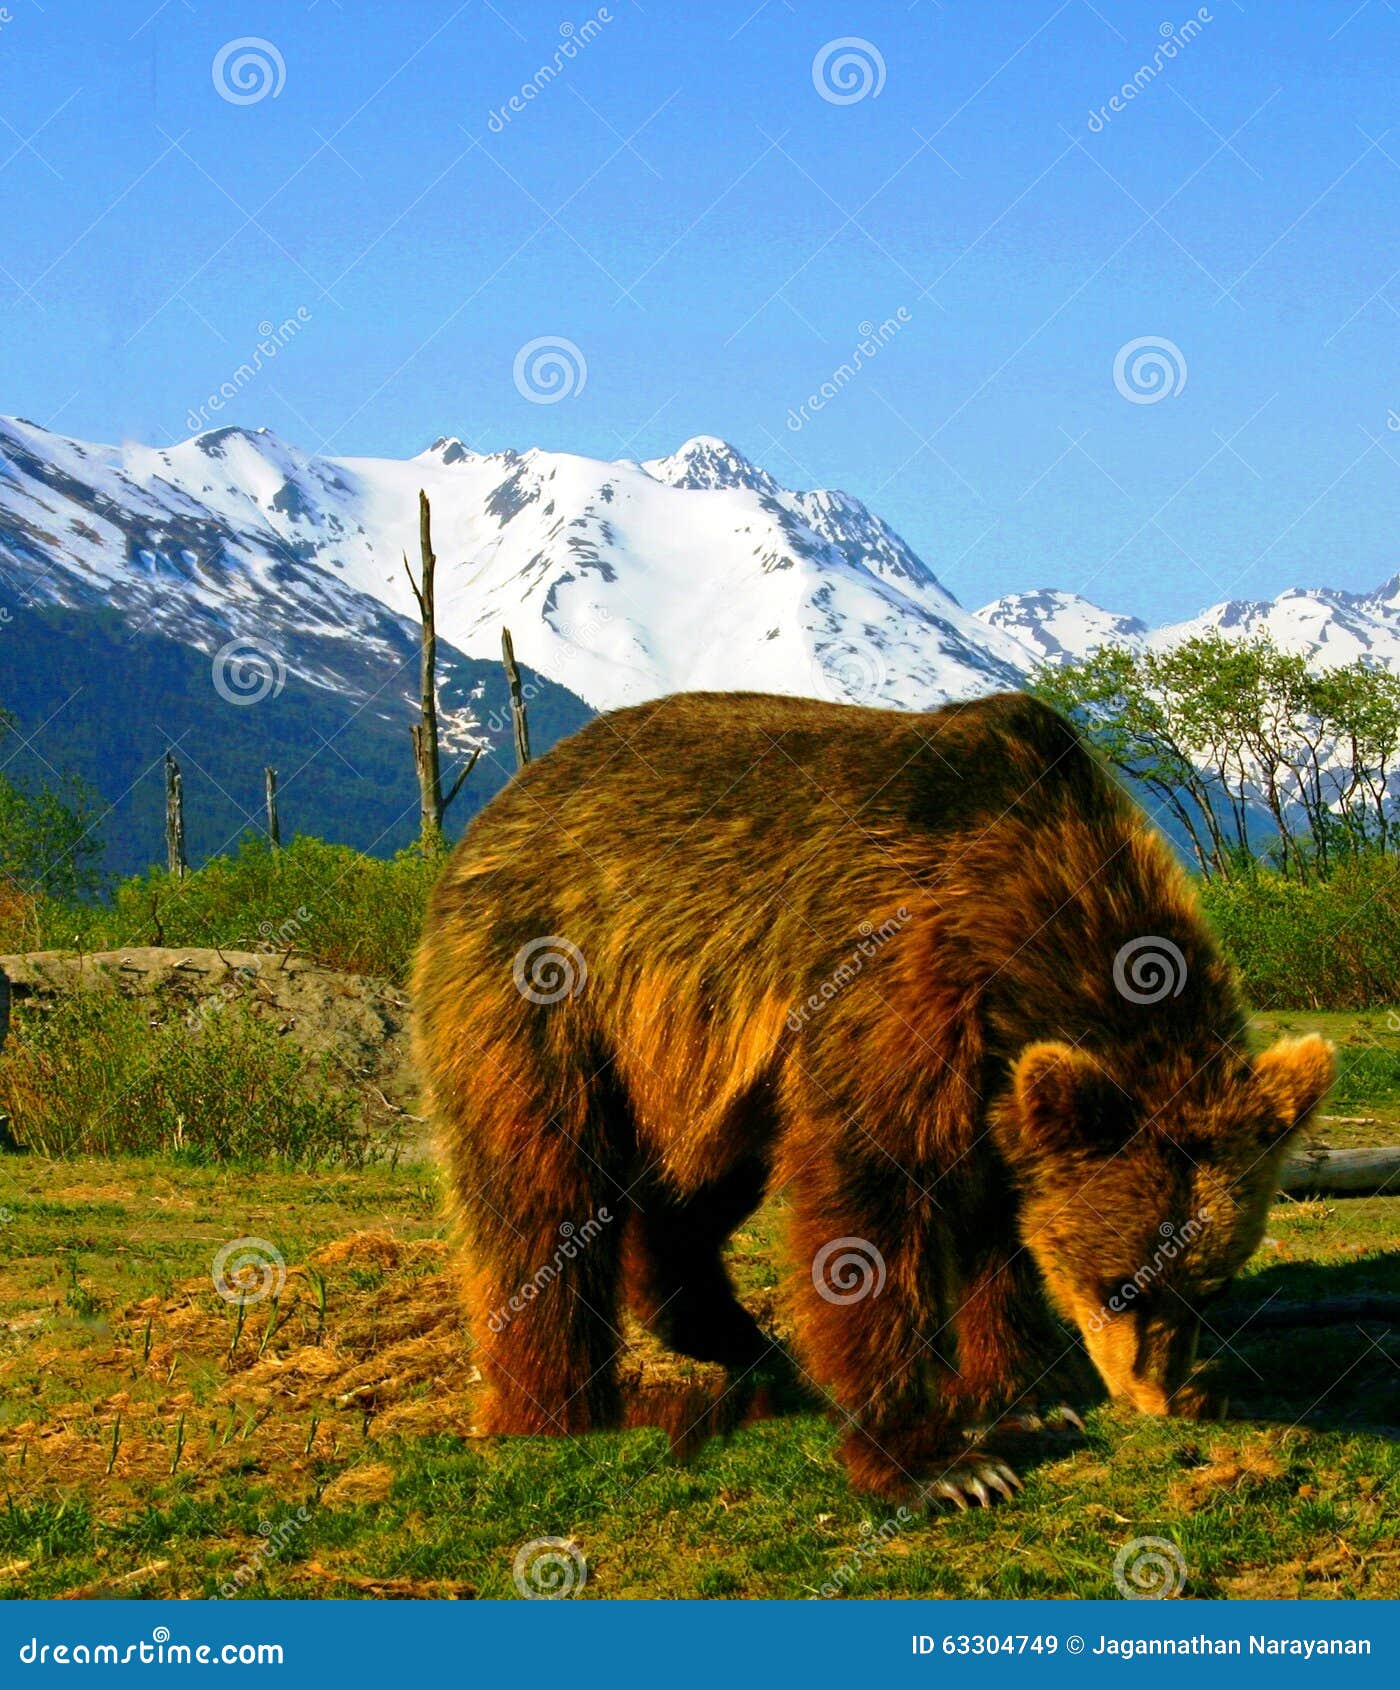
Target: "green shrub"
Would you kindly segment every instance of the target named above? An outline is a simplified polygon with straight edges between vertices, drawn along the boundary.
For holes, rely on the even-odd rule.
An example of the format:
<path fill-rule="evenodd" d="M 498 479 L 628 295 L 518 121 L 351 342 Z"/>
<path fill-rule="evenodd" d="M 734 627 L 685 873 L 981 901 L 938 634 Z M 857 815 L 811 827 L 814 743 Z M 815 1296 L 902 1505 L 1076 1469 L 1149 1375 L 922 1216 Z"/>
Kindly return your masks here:
<path fill-rule="evenodd" d="M 336 1084 L 328 1058 L 314 1061 L 239 1002 L 223 1004 L 212 1014 L 154 1022 L 149 1004 L 98 989 L 78 991 L 53 1009 L 24 1016 L 0 1055 L 0 1107 L 20 1144 L 46 1155 L 171 1153 L 199 1162 L 361 1165 L 374 1154 L 374 1140 L 360 1099 Z"/>
<path fill-rule="evenodd" d="M 0 952 L 48 949 L 110 950 L 135 945 L 216 947 L 223 950 L 293 949 L 333 968 L 405 983 L 430 890 L 442 862 L 411 850 L 385 860 L 307 836 L 278 851 L 252 838 L 233 856 L 215 858 L 180 881 L 158 870 L 120 882 L 109 902 L 93 904 L 38 897 L 8 905 L 0 896 Z M 1400 1002 L 1400 857 L 1376 854 L 1343 860 L 1326 881 L 1287 879 L 1266 870 L 1201 884 L 1202 902 L 1239 966 L 1248 997 L 1256 1008 L 1358 1009 Z"/>
<path fill-rule="evenodd" d="M 267 947 L 292 948 L 328 966 L 402 983 L 406 979 L 429 891 L 441 863 L 412 850 L 384 860 L 310 837 L 299 837 L 286 848 L 275 851 L 259 838 L 247 839 L 236 855 L 215 858 L 180 880 L 159 869 L 120 882 L 109 902 L 95 905 L 42 899 L 8 919 L 0 903 L 0 950 L 80 949 L 89 952 L 155 944 L 251 951 Z"/>
<path fill-rule="evenodd" d="M 1256 1009 L 1289 1008 L 1358 1009 L 1400 1002 L 1400 858 L 1376 854 L 1343 861 L 1328 880 L 1306 883 L 1261 871 L 1234 881 L 1213 881 L 1202 886 L 1203 902 L 1222 940 L 1239 965 L 1248 998 Z"/>

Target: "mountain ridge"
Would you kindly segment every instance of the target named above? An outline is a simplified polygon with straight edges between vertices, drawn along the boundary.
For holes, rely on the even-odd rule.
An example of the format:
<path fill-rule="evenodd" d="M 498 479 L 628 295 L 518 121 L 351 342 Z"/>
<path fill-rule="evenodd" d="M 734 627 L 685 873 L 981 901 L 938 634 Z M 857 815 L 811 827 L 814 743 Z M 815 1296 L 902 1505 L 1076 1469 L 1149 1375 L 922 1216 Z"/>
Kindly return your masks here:
<path fill-rule="evenodd" d="M 108 777 L 96 745 L 135 737 L 151 758 L 176 737 L 192 752 L 218 738 L 210 779 L 233 791 L 225 819 L 256 825 L 259 759 L 291 743 L 269 714 L 290 687 L 302 729 L 329 758 L 350 732 L 367 785 L 332 811 L 331 834 L 356 844 L 408 842 L 414 799 L 406 733 L 416 707 L 416 608 L 403 557 L 416 549 L 420 487 L 432 500 L 447 754 L 485 751 L 461 811 L 464 818 L 513 768 L 508 715 L 497 696 L 501 628 L 508 625 L 528 682 L 537 752 L 592 713 L 680 690 L 752 688 L 917 710 L 1023 684 L 1037 663 L 1081 656 L 1106 640 L 1161 646 L 1208 627 L 1263 633 L 1323 664 L 1364 656 L 1400 672 L 1400 576 L 1366 593 L 1296 587 L 1271 600 L 1227 600 L 1165 628 L 1103 609 L 1081 594 L 1047 589 L 1005 595 L 973 612 L 959 603 L 927 561 L 858 497 L 837 489 L 791 490 L 720 437 L 699 434 L 661 458 L 609 460 L 534 448 L 480 452 L 445 434 L 411 459 L 311 456 L 266 429 L 216 428 L 163 448 L 81 442 L 13 417 L 0 420 L 0 701 L 19 710 L 26 734 L 51 766 L 63 766 L 63 744 L 26 693 L 26 676 L 43 668 L 45 708 L 76 724 L 100 783 Z M 158 638 L 186 705 L 179 721 L 151 719 L 151 700 L 125 706 L 120 647 Z M 74 672 L 72 698 L 58 682 L 94 650 L 102 683 Z M 321 780 L 308 825 L 320 831 L 329 782 Z M 82 619 L 99 616 L 103 632 L 84 646 Z M 144 819 L 126 831 L 144 841 L 155 824 Z"/>

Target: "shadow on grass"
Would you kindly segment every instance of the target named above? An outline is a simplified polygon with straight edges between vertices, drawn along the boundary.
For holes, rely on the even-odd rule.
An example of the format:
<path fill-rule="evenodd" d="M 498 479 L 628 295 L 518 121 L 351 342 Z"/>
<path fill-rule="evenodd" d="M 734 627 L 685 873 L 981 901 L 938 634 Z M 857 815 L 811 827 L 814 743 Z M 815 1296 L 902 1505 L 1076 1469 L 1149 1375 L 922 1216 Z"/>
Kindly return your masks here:
<path fill-rule="evenodd" d="M 1400 1345 L 1394 1320 L 1357 1318 L 1356 1309 L 1400 1294 L 1400 1251 L 1351 1263 L 1326 1265 L 1313 1262 L 1279 1264 L 1247 1280 L 1248 1302 L 1239 1294 L 1210 1313 L 1210 1330 L 1203 1333 L 1202 1352 L 1211 1366 L 1212 1385 L 1231 1399 L 1230 1418 L 1345 1432 L 1374 1431 L 1400 1438 Z M 1328 1324 L 1275 1325 L 1286 1313 L 1325 1303 L 1338 1305 Z"/>
<path fill-rule="evenodd" d="M 719 1370 L 706 1370 L 707 1377 L 654 1384 L 628 1397 L 625 1423 L 629 1428 L 658 1427 L 669 1437 L 672 1457 L 684 1464 L 713 1442 L 758 1422 L 827 1413 L 836 1421 L 843 1419 L 779 1340 L 774 1337 L 762 1364 L 741 1373 L 720 1374 Z M 1068 1422 L 1035 1431 L 1016 1431 L 998 1427 L 989 1432 L 985 1442 L 1023 1478 L 1041 1464 L 1062 1459 L 1087 1442 Z M 1063 1364 L 1057 1377 L 1044 1379 L 1036 1399 L 1042 1408 L 1064 1403 L 1086 1405 L 1105 1396 L 1085 1356 L 1079 1367 Z M 1031 1405 L 1023 1401 L 1012 1408 L 1026 1411 Z"/>

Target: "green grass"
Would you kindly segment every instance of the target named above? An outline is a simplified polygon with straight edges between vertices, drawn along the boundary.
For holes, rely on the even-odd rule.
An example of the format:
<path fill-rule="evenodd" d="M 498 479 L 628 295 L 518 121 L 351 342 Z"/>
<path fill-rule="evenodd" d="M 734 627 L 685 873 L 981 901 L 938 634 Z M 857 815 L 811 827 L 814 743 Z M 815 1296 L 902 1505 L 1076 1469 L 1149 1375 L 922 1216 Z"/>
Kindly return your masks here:
<path fill-rule="evenodd" d="M 1400 1288 L 1400 1199 L 1277 1205 L 1261 1257 L 1213 1319 L 1212 1364 L 1237 1416 L 1221 1425 L 1145 1421 L 1100 1403 L 1089 1412 L 1087 1437 L 1050 1438 L 1020 1467 L 1027 1489 L 1014 1505 L 966 1515 L 920 1515 L 881 1531 L 891 1512 L 850 1492 L 836 1457 L 836 1429 L 816 1411 L 756 1422 L 678 1462 L 654 1429 L 567 1440 L 478 1441 L 444 1433 L 431 1417 L 447 1394 L 431 1376 L 417 1388 L 420 1430 L 396 1435 L 374 1397 L 365 1413 L 336 1406 L 334 1380 L 319 1405 L 262 1390 L 253 1360 L 270 1322 L 306 1318 L 258 1306 L 235 1335 L 236 1311 L 203 1294 L 208 1321 L 177 1327 L 221 1242 L 245 1235 L 272 1240 L 293 1268 L 328 1241 L 363 1231 L 413 1241 L 439 1237 L 437 1178 L 425 1167 L 314 1174 L 179 1166 L 168 1159 L 30 1158 L 0 1163 L 0 1472 L 0 1594 L 214 1595 L 252 1565 L 243 1593 L 256 1596 L 515 1595 L 511 1566 L 521 1546 L 549 1536 L 572 1540 L 588 1563 L 584 1597 L 798 1597 L 837 1587 L 851 1597 L 1113 1596 L 1114 1554 L 1134 1536 L 1168 1536 L 1181 1548 L 1192 1596 L 1400 1596 L 1395 1336 L 1352 1330 L 1249 1334 L 1249 1312 L 1268 1300 Z M 325 1271 L 326 1355 L 338 1355 L 355 1318 L 393 1320 L 394 1297 L 422 1267 L 355 1261 Z M 760 1303 L 780 1256 L 781 1200 L 763 1210 L 734 1243 L 740 1290 Z M 312 1334 L 286 1325 L 270 1341 L 278 1379 L 293 1370 Z M 104 1473 L 118 1406 L 117 1457 Z M 146 1297 L 159 1298 L 152 1316 L 130 1313 Z"/>
<path fill-rule="evenodd" d="M 1332 1147 L 1373 1146 L 1400 1142 L 1400 1011 L 1380 1009 L 1358 1012 L 1281 1010 L 1252 1017 L 1251 1034 L 1259 1047 L 1278 1037 L 1316 1032 L 1333 1041 L 1337 1048 L 1338 1079 L 1324 1103 L 1311 1135 Z"/>

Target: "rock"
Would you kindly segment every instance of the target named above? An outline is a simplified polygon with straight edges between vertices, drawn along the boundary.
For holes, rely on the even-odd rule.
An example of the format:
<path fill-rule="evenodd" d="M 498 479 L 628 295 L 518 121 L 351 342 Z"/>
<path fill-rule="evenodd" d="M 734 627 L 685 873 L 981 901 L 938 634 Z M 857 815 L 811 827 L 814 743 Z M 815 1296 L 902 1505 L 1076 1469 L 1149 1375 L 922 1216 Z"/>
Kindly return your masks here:
<path fill-rule="evenodd" d="M 53 951 L 0 957 L 0 979 L 7 978 L 16 1027 L 25 1015 L 46 1010 L 65 995 L 84 990 L 116 991 L 133 999 L 150 999 L 153 1016 L 201 1016 L 237 999 L 313 1055 L 328 1054 L 354 1083 L 378 1090 L 395 1110 L 414 1111 L 416 1090 L 408 1059 L 408 997 L 392 984 L 330 969 L 297 955 L 194 948 L 134 947 L 85 955 Z"/>

